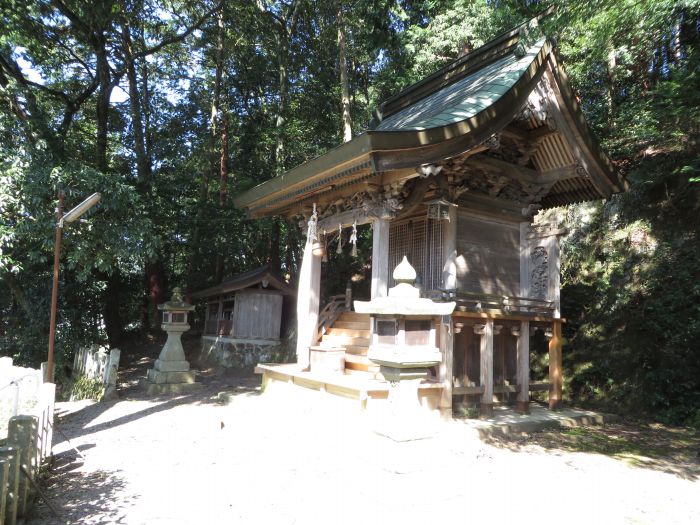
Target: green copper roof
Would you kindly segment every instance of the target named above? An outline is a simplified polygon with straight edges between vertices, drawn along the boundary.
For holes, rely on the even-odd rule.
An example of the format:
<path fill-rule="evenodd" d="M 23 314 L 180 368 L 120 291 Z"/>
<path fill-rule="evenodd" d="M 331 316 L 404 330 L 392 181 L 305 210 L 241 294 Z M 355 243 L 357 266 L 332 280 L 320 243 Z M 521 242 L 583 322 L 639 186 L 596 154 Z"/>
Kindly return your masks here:
<path fill-rule="evenodd" d="M 546 39 L 541 38 L 520 58 L 514 53 L 510 53 L 485 67 L 431 94 L 381 121 L 374 131 L 392 131 L 423 130 L 453 124 L 472 117 L 490 106 L 512 87 L 532 63 L 544 44 Z"/>

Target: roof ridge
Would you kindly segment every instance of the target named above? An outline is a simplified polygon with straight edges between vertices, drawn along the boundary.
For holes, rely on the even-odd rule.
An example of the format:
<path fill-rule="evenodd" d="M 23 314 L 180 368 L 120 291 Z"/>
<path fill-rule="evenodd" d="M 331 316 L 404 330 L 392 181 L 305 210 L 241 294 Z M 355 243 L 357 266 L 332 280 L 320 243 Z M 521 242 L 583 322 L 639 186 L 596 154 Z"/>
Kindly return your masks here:
<path fill-rule="evenodd" d="M 538 22 L 553 12 L 554 7 L 550 6 L 540 14 L 503 33 L 476 49 L 464 55 L 453 60 L 428 76 L 408 86 L 396 94 L 383 101 L 374 111 L 374 120 L 368 129 L 373 129 L 385 118 L 445 87 L 484 67 L 501 58 L 517 48 L 521 38 L 527 39 L 533 30 L 540 30 Z"/>

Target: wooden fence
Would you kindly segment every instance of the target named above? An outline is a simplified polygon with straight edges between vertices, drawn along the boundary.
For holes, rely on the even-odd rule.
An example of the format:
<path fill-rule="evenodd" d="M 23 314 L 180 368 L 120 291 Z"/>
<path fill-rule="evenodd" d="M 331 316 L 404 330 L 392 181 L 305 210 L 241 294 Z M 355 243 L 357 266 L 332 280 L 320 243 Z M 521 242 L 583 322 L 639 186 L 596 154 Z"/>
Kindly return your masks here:
<path fill-rule="evenodd" d="M 43 382 L 43 376 L 41 370 L 26 369 L 12 366 L 11 358 L 0 358 L 0 377 L 12 378 L 0 384 L 0 390 L 13 390 L 25 396 L 34 394 L 37 399 L 31 408 L 22 409 L 22 413 L 13 414 L 9 419 L 6 438 L 0 439 L 0 524 L 15 525 L 18 519 L 26 516 L 35 491 L 35 480 L 42 462 L 51 455 L 51 448 L 53 429 L 53 419 L 55 399 L 55 384 Z M 28 375 L 38 378 L 35 389 L 30 389 L 25 385 Z M 20 405 L 16 402 L 12 402 L 15 407 Z M 22 388 L 18 389 L 21 382 Z"/>
<path fill-rule="evenodd" d="M 108 400 L 116 398 L 117 374 L 120 358 L 120 349 L 109 349 L 95 345 L 91 346 L 78 349 L 74 355 L 73 374 L 73 378 L 85 377 L 88 379 L 101 382 L 102 386 L 102 392 L 100 400 Z"/>

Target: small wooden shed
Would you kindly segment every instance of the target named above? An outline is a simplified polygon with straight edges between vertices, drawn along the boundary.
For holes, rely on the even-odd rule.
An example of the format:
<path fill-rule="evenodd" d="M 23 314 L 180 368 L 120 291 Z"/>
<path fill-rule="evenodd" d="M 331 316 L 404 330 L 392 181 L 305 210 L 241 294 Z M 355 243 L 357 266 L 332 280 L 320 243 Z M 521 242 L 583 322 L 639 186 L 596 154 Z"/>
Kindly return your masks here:
<path fill-rule="evenodd" d="M 295 290 L 267 265 L 233 277 L 217 285 L 192 294 L 192 299 L 207 299 L 203 337 L 208 338 L 220 338 L 241 340 L 262 340 L 279 341 L 287 314 L 291 310 L 284 304 L 289 302 L 289 298 L 295 296 Z"/>

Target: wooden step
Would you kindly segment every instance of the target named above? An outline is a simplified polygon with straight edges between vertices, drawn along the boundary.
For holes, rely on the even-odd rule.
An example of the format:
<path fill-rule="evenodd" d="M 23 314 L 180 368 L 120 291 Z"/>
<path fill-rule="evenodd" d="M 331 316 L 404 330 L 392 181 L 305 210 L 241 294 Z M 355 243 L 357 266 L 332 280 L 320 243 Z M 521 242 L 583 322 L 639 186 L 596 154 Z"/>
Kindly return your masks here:
<path fill-rule="evenodd" d="M 359 378 L 372 379 L 381 379 L 382 377 L 379 372 L 370 372 L 362 370 L 357 370 L 350 368 L 346 368 L 344 372 L 346 376 L 347 375 L 351 375 Z"/>
<path fill-rule="evenodd" d="M 345 363 L 351 363 L 369 365 L 373 364 L 367 357 L 366 355 L 361 355 L 351 354 L 346 352 Z"/>
<path fill-rule="evenodd" d="M 322 342 L 331 344 L 334 346 L 361 346 L 368 347 L 370 343 L 369 338 L 355 337 L 350 337 L 340 336 L 333 334 L 327 334 L 322 336 Z"/>
<path fill-rule="evenodd" d="M 367 355 L 368 350 L 368 346 L 358 345 L 344 345 L 345 350 L 346 354 L 361 355 Z"/>
<path fill-rule="evenodd" d="M 337 328 L 333 326 L 328 329 L 325 335 L 332 336 L 346 337 L 355 338 L 365 338 L 369 340 L 370 334 L 369 329 L 351 329 Z"/>
<path fill-rule="evenodd" d="M 337 320 L 347 322 L 366 322 L 369 327 L 369 314 L 366 314 L 354 312 L 342 312 Z"/>
<path fill-rule="evenodd" d="M 372 362 L 364 355 L 355 355 L 346 352 L 345 357 L 345 369 L 348 370 L 370 372 L 374 374 L 378 373 L 380 369 L 379 365 Z"/>
<path fill-rule="evenodd" d="M 369 321 L 365 322 L 343 321 L 340 320 L 335 322 L 332 326 L 332 328 L 338 328 L 356 330 L 369 330 L 370 326 Z"/>

